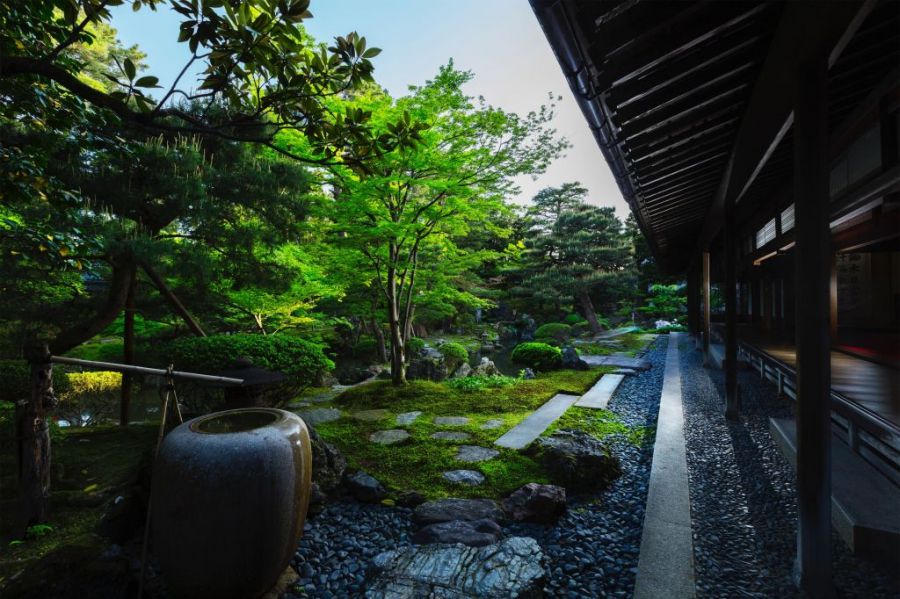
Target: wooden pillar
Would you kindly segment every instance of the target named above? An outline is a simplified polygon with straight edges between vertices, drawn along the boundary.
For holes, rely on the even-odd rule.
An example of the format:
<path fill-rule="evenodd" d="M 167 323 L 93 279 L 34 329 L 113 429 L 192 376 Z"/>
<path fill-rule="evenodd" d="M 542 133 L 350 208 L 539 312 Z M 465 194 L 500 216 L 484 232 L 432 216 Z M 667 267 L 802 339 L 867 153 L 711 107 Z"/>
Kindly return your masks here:
<path fill-rule="evenodd" d="M 738 417 L 740 409 L 737 385 L 737 283 L 736 271 L 737 253 L 734 201 L 726 199 L 724 236 L 725 268 L 724 298 L 725 302 L 725 348 L 724 361 L 726 398 L 725 403 L 725 414 L 727 418 L 733 419 Z"/>
<path fill-rule="evenodd" d="M 707 366 L 711 365 L 710 358 L 710 304 L 711 300 L 710 279 L 710 254 L 708 250 L 702 253 L 702 283 L 701 287 L 703 296 L 702 325 L 704 360 L 704 365 Z"/>
<path fill-rule="evenodd" d="M 833 595 L 831 568 L 831 461 L 829 302 L 831 251 L 828 206 L 829 199 L 826 91 L 827 71 L 826 55 L 822 54 L 798 67 L 795 80 L 794 142 L 794 191 L 796 216 L 795 283 L 801 292 L 796 295 L 797 409 L 797 485 L 799 516 L 796 575 L 798 584 L 806 596 L 816 599 Z"/>
<path fill-rule="evenodd" d="M 137 270 L 133 267 L 125 304 L 124 313 L 123 356 L 123 364 L 134 364 L 134 332 L 135 298 L 137 279 Z M 130 407 L 133 384 L 131 372 L 122 373 L 121 388 L 120 417 L 119 422 L 121 426 L 127 426 L 129 422 Z"/>
<path fill-rule="evenodd" d="M 47 412 L 57 404 L 52 385 L 52 364 L 49 360 L 50 352 L 46 346 L 29 348 L 26 356 L 30 364 L 31 376 L 31 394 L 27 400 L 18 401 L 16 405 L 16 431 L 18 439 L 18 475 L 22 496 L 22 522 L 28 526 L 45 521 L 50 487 L 51 457 L 51 444 Z"/>
<path fill-rule="evenodd" d="M 700 328 L 699 324 L 700 320 L 700 283 L 696 267 L 692 265 L 688 271 L 687 276 L 687 295 L 688 327 L 690 334 L 696 335 L 700 332 Z"/>

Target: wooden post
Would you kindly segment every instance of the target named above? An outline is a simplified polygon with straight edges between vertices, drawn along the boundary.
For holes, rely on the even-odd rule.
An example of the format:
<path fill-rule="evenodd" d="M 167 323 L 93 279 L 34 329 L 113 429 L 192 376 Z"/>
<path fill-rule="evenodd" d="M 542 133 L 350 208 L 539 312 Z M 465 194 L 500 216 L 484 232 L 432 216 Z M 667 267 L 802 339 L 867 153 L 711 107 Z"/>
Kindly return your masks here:
<path fill-rule="evenodd" d="M 707 250 L 702 253 L 702 283 L 701 287 L 703 295 L 702 325 L 704 360 L 704 366 L 708 366 L 711 364 L 710 353 L 710 304 L 711 300 L 710 279 L 710 252 Z"/>
<path fill-rule="evenodd" d="M 49 349 L 45 346 L 29 349 L 27 357 L 31 370 L 31 393 L 29 399 L 16 402 L 16 426 L 18 441 L 18 476 L 23 499 L 22 521 L 28 526 L 45 521 L 50 485 L 51 449 L 47 411 L 56 406 L 56 399 L 53 393 L 52 382 L 52 367 Z"/>
<path fill-rule="evenodd" d="M 736 230 L 733 200 L 726 200 L 725 212 L 724 242 L 725 260 L 725 350 L 724 361 L 726 398 L 725 403 L 725 418 L 734 419 L 738 417 L 740 408 L 737 385 L 737 316 L 736 265 L 737 257 Z"/>
<path fill-rule="evenodd" d="M 804 291 L 796 296 L 797 485 L 799 516 L 796 575 L 798 585 L 806 596 L 816 599 L 833 595 L 831 557 L 831 458 L 829 304 L 831 257 L 829 220 L 828 141 L 826 97 L 827 66 L 826 55 L 822 54 L 798 67 L 795 79 L 794 160 L 794 188 L 796 229 L 795 272 L 797 288 Z"/>
<path fill-rule="evenodd" d="M 692 265 L 688 271 L 687 276 L 687 295 L 688 327 L 690 334 L 696 336 L 700 331 L 699 320 L 700 322 L 700 297 L 699 280 L 697 269 Z"/>
<path fill-rule="evenodd" d="M 123 363 L 130 365 L 134 363 L 134 325 L 135 297 L 137 278 L 137 270 L 133 269 L 125 304 L 124 311 L 123 352 Z M 120 426 L 127 426 L 129 422 L 129 416 L 133 382 L 131 372 L 122 373 L 121 388 L 120 419 Z"/>

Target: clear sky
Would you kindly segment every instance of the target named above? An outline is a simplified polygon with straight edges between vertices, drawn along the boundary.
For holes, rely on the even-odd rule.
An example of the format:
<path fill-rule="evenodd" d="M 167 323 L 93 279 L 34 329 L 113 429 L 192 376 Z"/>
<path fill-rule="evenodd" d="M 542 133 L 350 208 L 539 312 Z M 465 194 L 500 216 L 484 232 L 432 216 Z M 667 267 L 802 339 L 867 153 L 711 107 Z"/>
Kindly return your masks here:
<path fill-rule="evenodd" d="M 524 176 L 519 182 L 522 191 L 517 201 L 526 201 L 541 188 L 579 180 L 590 192 L 589 199 L 593 204 L 615 206 L 620 217 L 625 218 L 628 210 L 527 0 L 313 0 L 310 7 L 314 18 L 303 23 L 316 40 L 327 41 L 355 30 L 366 37 L 368 46 L 382 48 L 382 53 L 373 60 L 376 80 L 394 96 L 404 95 L 408 85 L 422 83 L 437 73 L 438 68 L 452 57 L 458 68 L 472 70 L 476 76 L 466 89 L 472 96 L 483 95 L 489 103 L 509 111 L 524 113 L 546 102 L 548 91 L 561 96 L 554 127 L 574 145 L 536 181 Z M 138 44 L 148 55 L 149 73 L 159 76 L 161 85 L 166 86 L 174 79 L 188 57 L 186 45 L 176 42 L 181 15 L 162 7 L 155 14 L 145 8 L 134 14 L 128 5 L 114 9 L 112 23 L 124 44 Z"/>

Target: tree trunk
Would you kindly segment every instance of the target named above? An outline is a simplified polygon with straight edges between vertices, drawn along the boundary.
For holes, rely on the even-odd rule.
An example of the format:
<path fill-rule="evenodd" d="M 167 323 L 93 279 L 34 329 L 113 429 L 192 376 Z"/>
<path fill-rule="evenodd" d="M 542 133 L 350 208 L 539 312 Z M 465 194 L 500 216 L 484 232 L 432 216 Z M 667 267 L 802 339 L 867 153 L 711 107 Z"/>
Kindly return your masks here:
<path fill-rule="evenodd" d="M 387 293 L 391 347 L 391 365 L 392 383 L 396 386 L 406 385 L 406 374 L 405 353 L 402 322 L 401 321 L 396 275 L 396 269 L 390 265 L 387 269 Z M 396 251 L 393 244 L 390 249 L 392 257 Z"/>
<path fill-rule="evenodd" d="M 18 442 L 19 480 L 23 498 L 23 521 L 27 527 L 45 521 L 50 484 L 51 449 L 47 413 L 56 403 L 52 386 L 52 365 L 49 361 L 50 353 L 48 347 L 44 346 L 39 349 L 34 348 L 30 350 L 28 358 L 31 369 L 31 395 L 29 399 L 16 402 L 16 421 Z"/>
<path fill-rule="evenodd" d="M 135 336 L 134 329 L 135 307 L 135 296 L 137 280 L 137 269 L 131 268 L 131 279 L 125 303 L 124 316 L 123 355 L 123 364 L 134 364 L 134 346 Z M 129 417 L 133 383 L 131 373 L 125 371 L 122 375 L 121 388 L 120 419 L 120 425 L 126 427 L 129 423 Z"/>
<path fill-rule="evenodd" d="M 580 290 L 577 295 L 580 303 L 587 319 L 592 333 L 596 334 L 601 332 L 602 330 L 589 294 L 586 290 Z"/>
<path fill-rule="evenodd" d="M 371 326 L 376 342 L 376 353 L 378 361 L 383 363 L 388 361 L 385 336 L 381 326 L 376 317 L 372 317 L 370 326 Z"/>

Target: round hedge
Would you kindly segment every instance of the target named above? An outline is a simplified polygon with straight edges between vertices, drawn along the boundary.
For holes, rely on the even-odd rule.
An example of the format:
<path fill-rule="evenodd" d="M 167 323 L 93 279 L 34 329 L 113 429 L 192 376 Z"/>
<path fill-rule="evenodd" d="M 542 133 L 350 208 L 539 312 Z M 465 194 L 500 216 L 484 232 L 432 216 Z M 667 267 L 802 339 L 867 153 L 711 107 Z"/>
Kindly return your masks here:
<path fill-rule="evenodd" d="M 413 337 L 407 340 L 405 349 L 407 356 L 410 356 L 419 353 L 425 346 L 425 342 L 422 338 Z"/>
<path fill-rule="evenodd" d="M 570 313 L 563 318 L 563 323 L 571 326 L 574 325 L 581 324 L 587 322 L 586 319 L 579 314 L 574 313 Z"/>
<path fill-rule="evenodd" d="M 548 323 L 543 325 L 542 325 L 535 330 L 535 338 L 551 338 L 559 340 L 563 340 L 569 336 L 571 332 L 571 326 L 563 323 Z"/>
<path fill-rule="evenodd" d="M 438 348 L 442 355 L 449 370 L 452 372 L 461 364 L 468 361 L 469 356 L 468 351 L 464 345 L 456 342 L 445 342 Z"/>
<path fill-rule="evenodd" d="M 562 364 L 562 352 L 560 348 L 545 343 L 537 342 L 528 342 L 517 345 L 513 350 L 511 356 L 512 363 L 531 368 L 538 371 L 547 371 L 560 368 Z"/>
<path fill-rule="evenodd" d="M 217 334 L 205 337 L 188 337 L 175 340 L 170 347 L 170 357 L 177 370 L 212 373 L 230 368 L 238 358 L 249 358 L 255 366 L 287 374 L 293 383 L 304 386 L 314 385 L 321 375 L 334 368 L 334 363 L 324 354 L 321 346 L 302 339 L 285 335 L 233 334 Z"/>

